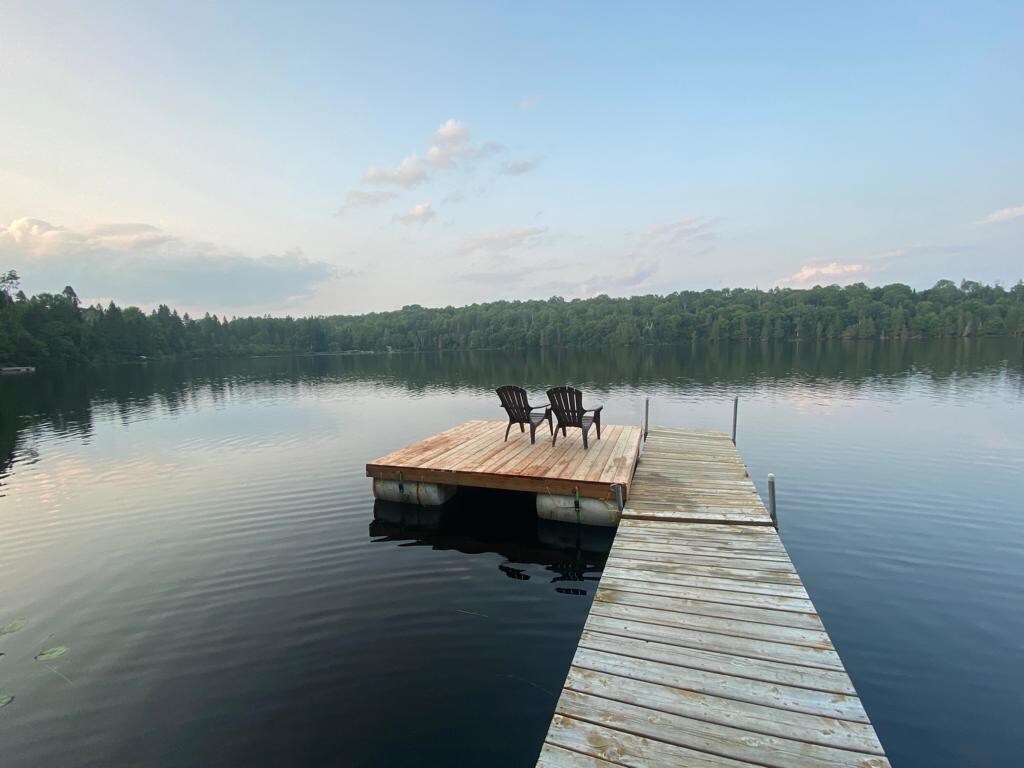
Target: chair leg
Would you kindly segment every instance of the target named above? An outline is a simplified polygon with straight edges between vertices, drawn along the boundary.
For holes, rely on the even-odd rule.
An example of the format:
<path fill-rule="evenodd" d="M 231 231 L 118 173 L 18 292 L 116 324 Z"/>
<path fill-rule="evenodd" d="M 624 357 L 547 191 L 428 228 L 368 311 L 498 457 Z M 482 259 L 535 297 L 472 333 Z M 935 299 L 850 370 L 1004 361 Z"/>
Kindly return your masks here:
<path fill-rule="evenodd" d="M 511 420 L 507 427 L 504 440 L 507 441 L 510 430 L 513 423 Z"/>
<path fill-rule="evenodd" d="M 525 433 L 525 428 L 522 422 L 519 423 L 519 424 L 521 431 L 521 433 Z"/>
<path fill-rule="evenodd" d="M 601 429 L 600 418 L 599 414 L 595 420 L 597 439 L 601 439 Z"/>
<path fill-rule="evenodd" d="M 555 429 L 552 436 L 552 446 L 554 447 L 556 443 L 558 434 L 558 430 L 556 429 Z"/>
<path fill-rule="evenodd" d="M 530 433 L 531 445 L 535 444 L 535 436 L 536 424 L 532 422 L 530 424 Z"/>
<path fill-rule="evenodd" d="M 582 434 L 584 449 L 587 450 L 589 446 L 588 445 L 588 430 L 583 428 Z"/>

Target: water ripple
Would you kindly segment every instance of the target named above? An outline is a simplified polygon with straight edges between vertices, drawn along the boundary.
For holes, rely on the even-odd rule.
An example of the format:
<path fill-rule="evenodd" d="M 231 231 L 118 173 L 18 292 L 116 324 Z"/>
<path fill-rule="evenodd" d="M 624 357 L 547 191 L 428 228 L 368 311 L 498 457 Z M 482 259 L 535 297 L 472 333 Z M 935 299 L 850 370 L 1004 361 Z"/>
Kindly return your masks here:
<path fill-rule="evenodd" d="M 30 391 L 0 389 L 0 403 L 19 407 L 9 462 L 0 467 L 0 620 L 25 617 L 27 626 L 1 640 L 3 689 L 18 696 L 0 715 L 5 766 L 336 763 L 373 765 L 458 763 L 462 754 L 486 755 L 487 764 L 528 765 L 536 755 L 602 567 L 604 552 L 557 548 L 558 535 L 544 537 L 530 511 L 477 501 L 433 524 L 400 516 L 376 522 L 364 461 L 466 418 L 494 417 L 490 378 L 505 376 L 509 355 L 487 358 L 260 361 L 176 373 L 160 385 L 157 366 L 134 372 L 130 388 L 105 372 L 85 400 L 42 402 Z M 741 395 L 738 444 L 761 491 L 768 471 L 778 475 L 781 533 L 896 765 L 1011 764 L 1021 748 L 1015 721 L 1024 675 L 1020 654 L 1024 609 L 1015 588 L 1024 572 L 1024 524 L 1019 505 L 1024 462 L 1024 389 L 1011 358 L 975 350 L 960 363 L 923 355 L 881 372 L 794 355 L 787 363 L 748 351 L 747 365 L 672 352 L 634 369 L 573 355 L 521 362 L 524 383 L 539 392 L 548 377 L 585 383 L 615 421 L 638 423 L 649 395 L 655 423 L 728 431 L 734 394 Z M 31 660 L 40 648 L 69 647 L 52 671 Z"/>

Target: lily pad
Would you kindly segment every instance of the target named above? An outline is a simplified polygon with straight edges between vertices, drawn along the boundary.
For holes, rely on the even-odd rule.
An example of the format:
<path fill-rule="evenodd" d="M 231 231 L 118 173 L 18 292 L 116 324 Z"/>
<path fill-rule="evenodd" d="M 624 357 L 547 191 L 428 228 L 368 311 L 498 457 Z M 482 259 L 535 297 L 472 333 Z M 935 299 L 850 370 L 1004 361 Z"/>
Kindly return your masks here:
<path fill-rule="evenodd" d="M 48 661 L 59 657 L 65 654 L 68 650 L 68 648 L 64 646 L 56 646 L 42 651 L 35 656 L 34 659 L 40 661 Z"/>
<path fill-rule="evenodd" d="M 0 708 L 2 708 L 9 704 L 14 700 L 14 696 L 5 694 L 2 692 L 0 692 Z"/>
<path fill-rule="evenodd" d="M 23 628 L 27 624 L 27 620 L 23 619 L 17 619 L 0 626 L 0 636 L 13 633 Z"/>

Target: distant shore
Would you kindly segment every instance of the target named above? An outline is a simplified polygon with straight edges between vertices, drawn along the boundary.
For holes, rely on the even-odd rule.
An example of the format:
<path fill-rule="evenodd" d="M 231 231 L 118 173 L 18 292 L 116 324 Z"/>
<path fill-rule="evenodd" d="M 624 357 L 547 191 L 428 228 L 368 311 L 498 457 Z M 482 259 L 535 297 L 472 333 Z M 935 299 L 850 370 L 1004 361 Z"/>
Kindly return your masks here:
<path fill-rule="evenodd" d="M 606 295 L 568 301 L 560 297 L 531 301 L 503 301 L 459 307 L 429 308 L 413 305 L 389 312 L 297 318 L 249 317 L 229 319 L 207 314 L 197 319 L 162 305 L 147 314 L 137 307 L 83 306 L 70 285 L 60 293 L 26 296 L 17 290 L 17 274 L 0 289 L 0 365 L 25 365 L 133 361 L 165 358 L 258 356 L 288 354 L 357 354 L 504 349 L 558 349 L 786 341 L 796 343 L 838 340 L 903 340 L 1024 335 L 1024 280 L 1009 288 L 964 280 L 959 285 L 945 279 L 920 292 L 900 283 L 872 288 L 862 284 L 794 289 L 720 289 L 612 299 Z"/>

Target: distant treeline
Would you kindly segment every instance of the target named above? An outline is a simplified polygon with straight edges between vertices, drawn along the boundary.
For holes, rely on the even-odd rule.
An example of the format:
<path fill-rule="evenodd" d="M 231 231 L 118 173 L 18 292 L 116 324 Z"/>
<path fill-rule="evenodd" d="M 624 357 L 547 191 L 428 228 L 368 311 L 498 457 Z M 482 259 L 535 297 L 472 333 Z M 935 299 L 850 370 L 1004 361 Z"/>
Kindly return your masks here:
<path fill-rule="evenodd" d="M 406 351 L 520 348 L 595 347 L 724 341 L 913 338 L 1024 334 L 1024 280 L 1009 289 L 968 281 L 941 280 L 928 290 L 916 291 L 901 283 L 872 288 L 860 283 L 844 287 L 703 290 L 615 299 L 604 296 L 581 300 L 505 301 L 459 307 L 429 308 L 413 305 L 394 311 L 352 316 L 218 318 L 215 314 L 196 319 L 162 306 L 148 314 L 135 307 L 82 306 L 70 285 L 62 293 L 24 296 L 16 272 L 0 273 L 0 364 L 30 364 L 66 361 L 82 362 L 177 355 L 205 356 L 362 351 Z"/>

